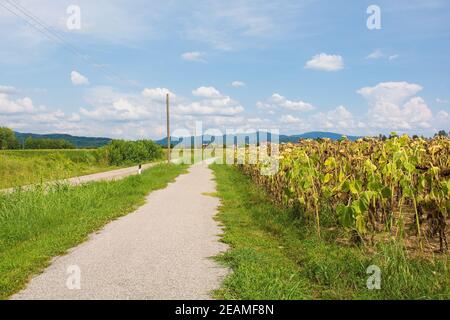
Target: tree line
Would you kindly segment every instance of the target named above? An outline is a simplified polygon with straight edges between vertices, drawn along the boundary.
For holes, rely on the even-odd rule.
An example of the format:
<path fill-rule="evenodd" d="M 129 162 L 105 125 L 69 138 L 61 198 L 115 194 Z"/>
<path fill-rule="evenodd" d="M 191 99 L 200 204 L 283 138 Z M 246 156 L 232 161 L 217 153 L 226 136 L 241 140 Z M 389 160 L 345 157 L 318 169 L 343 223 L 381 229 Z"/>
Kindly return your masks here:
<path fill-rule="evenodd" d="M 96 155 L 106 161 L 111 165 L 137 164 L 155 160 L 162 158 L 164 154 L 162 147 L 153 141 L 149 140 L 128 141 L 122 140 L 112 140 L 109 144 L 97 149 Z M 68 141 L 63 139 L 40 139 L 29 137 L 25 139 L 22 144 L 11 129 L 4 127 L 0 127 L 0 150 L 29 149 L 74 149 L 75 145 Z"/>
<path fill-rule="evenodd" d="M 30 137 L 26 138 L 22 144 L 17 138 L 14 133 L 11 129 L 4 127 L 0 127 L 0 150 L 30 149 L 74 149 L 75 145 L 68 141 L 63 139 L 38 139 Z"/>
<path fill-rule="evenodd" d="M 63 139 L 38 139 L 30 137 L 26 138 L 23 145 L 24 149 L 75 149 L 75 145 L 68 141 Z"/>
<path fill-rule="evenodd" d="M 16 149 L 20 149 L 21 145 L 19 141 L 16 137 L 14 133 L 11 129 L 4 127 L 0 127 L 0 150 Z"/>

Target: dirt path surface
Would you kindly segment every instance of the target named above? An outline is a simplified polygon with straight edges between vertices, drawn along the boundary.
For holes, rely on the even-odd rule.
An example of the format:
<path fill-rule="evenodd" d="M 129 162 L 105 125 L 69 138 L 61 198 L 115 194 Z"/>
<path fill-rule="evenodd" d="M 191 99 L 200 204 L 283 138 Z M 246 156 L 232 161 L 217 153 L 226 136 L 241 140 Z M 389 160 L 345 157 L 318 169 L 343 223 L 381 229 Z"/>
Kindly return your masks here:
<path fill-rule="evenodd" d="M 226 246 L 217 240 L 221 230 L 214 218 L 220 200 L 204 194 L 216 191 L 212 173 L 206 164 L 200 163 L 191 167 L 188 174 L 182 175 L 165 189 L 153 192 L 148 196 L 146 204 L 133 213 L 108 224 L 102 231 L 91 236 L 88 241 L 73 249 L 66 255 L 55 259 L 45 271 L 31 280 L 26 289 L 11 297 L 15 299 L 208 299 L 212 290 L 219 288 L 221 281 L 228 271 L 209 258 L 225 250 Z"/>

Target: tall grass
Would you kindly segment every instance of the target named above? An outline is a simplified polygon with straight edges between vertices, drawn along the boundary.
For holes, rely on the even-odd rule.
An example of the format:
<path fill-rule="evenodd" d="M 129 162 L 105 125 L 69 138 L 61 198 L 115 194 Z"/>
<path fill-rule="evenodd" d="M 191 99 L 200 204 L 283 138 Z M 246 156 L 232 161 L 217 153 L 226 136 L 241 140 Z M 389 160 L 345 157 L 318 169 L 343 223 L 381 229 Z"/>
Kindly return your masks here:
<path fill-rule="evenodd" d="M 98 149 L 52 150 L 10 150 L 0 151 L 0 190 L 11 187 L 29 185 L 54 180 L 62 179 L 94 173 L 112 170 L 141 163 L 146 163 L 161 159 L 164 154 L 162 148 L 151 141 L 119 141 L 115 140 L 105 147 Z"/>
<path fill-rule="evenodd" d="M 96 150 L 13 150 L 9 151 L 0 151 L 0 189 L 18 186 L 33 184 L 52 180 L 61 179 L 114 169 L 118 166 L 110 166 L 104 154 Z"/>

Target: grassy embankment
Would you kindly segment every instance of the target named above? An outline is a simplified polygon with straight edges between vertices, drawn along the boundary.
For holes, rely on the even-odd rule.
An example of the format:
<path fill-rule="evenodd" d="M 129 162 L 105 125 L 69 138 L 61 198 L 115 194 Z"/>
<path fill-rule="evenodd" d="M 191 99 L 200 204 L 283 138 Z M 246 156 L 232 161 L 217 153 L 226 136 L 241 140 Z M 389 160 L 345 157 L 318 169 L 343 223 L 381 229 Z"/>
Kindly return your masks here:
<path fill-rule="evenodd" d="M 0 151 L 0 189 L 39 183 L 53 180 L 62 179 L 105 171 L 112 170 L 119 168 L 118 166 L 110 166 L 99 154 L 97 150 L 13 150 L 11 151 Z"/>
<path fill-rule="evenodd" d="M 44 269 L 49 263 L 52 257 L 64 254 L 67 250 L 84 241 L 89 234 L 99 229 L 110 221 L 131 212 L 144 203 L 146 195 L 151 191 L 163 188 L 180 174 L 186 172 L 187 165 L 169 165 L 165 164 L 152 167 L 139 176 L 131 176 L 120 181 L 108 182 L 97 182 L 75 187 L 64 185 L 55 186 L 45 191 L 38 187 L 29 191 L 17 191 L 11 194 L 0 195 L 0 299 L 4 299 L 21 289 L 32 275 Z"/>
<path fill-rule="evenodd" d="M 231 246 L 231 250 L 220 256 L 218 260 L 232 268 L 233 272 L 225 281 L 222 288 L 215 293 L 217 298 L 228 299 L 450 299 L 450 267 L 448 256 L 438 255 L 432 259 L 411 258 L 397 245 L 380 245 L 374 250 L 343 245 L 336 242 L 337 230 L 323 230 L 321 240 L 317 237 L 314 227 L 308 226 L 291 212 L 273 204 L 265 191 L 253 184 L 251 180 L 234 167 L 223 165 L 212 165 L 218 186 L 218 195 L 221 199 L 222 204 L 218 218 L 225 226 L 224 241 Z M 377 265 L 381 270 L 381 290 L 367 290 L 367 269 L 370 265 Z"/>
<path fill-rule="evenodd" d="M 77 149 L 75 150 L 20 150 L 0 151 L 0 190 L 12 187 L 21 186 L 74 177 L 107 171 L 113 170 L 125 167 L 131 166 L 133 163 L 124 163 L 120 165 L 111 165 L 100 149 Z"/>

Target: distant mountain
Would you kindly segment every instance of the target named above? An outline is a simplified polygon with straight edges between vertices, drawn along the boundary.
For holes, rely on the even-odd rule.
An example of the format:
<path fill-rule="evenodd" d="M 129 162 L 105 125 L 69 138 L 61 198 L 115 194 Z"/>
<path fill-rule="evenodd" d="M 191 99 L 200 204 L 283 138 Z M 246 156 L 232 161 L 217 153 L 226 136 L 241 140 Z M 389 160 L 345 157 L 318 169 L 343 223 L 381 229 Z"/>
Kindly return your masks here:
<path fill-rule="evenodd" d="M 278 140 L 282 143 L 289 143 L 287 142 L 295 143 L 302 139 L 309 139 L 328 138 L 334 140 L 339 140 L 345 135 L 336 133 L 328 132 L 309 132 L 304 134 L 296 135 L 280 135 Z M 186 146 L 190 146 L 190 143 L 194 141 L 195 138 L 193 136 L 182 139 L 174 137 L 171 138 L 171 143 L 175 145 L 182 141 Z M 165 147 L 167 146 L 167 138 L 163 138 L 163 139 L 155 141 L 158 144 Z M 203 138 L 203 143 L 207 143 L 211 141 L 211 137 L 204 135 Z M 362 137 L 356 136 L 346 136 L 350 140 L 355 141 Z M 237 139 L 245 139 L 246 134 L 236 134 Z M 223 136 L 224 142 L 226 136 Z M 248 137 L 245 141 L 248 142 Z"/>
<path fill-rule="evenodd" d="M 22 144 L 26 138 L 31 137 L 34 139 L 63 139 L 72 143 L 78 148 L 97 148 L 108 144 L 111 140 L 110 138 L 96 137 L 87 137 L 75 136 L 64 134 L 39 134 L 25 133 L 15 132 L 16 136 Z"/>
<path fill-rule="evenodd" d="M 109 143 L 113 139 L 102 137 L 92 137 L 74 136 L 66 134 L 39 134 L 15 132 L 16 136 L 22 144 L 27 137 L 31 137 L 35 139 L 64 139 L 74 144 L 78 148 L 95 148 L 103 146 Z M 339 139 L 344 135 L 330 132 L 310 132 L 298 135 L 279 135 L 279 141 L 283 143 L 291 142 L 294 143 L 301 139 L 306 139 L 329 138 L 335 140 Z M 182 140 L 186 146 L 190 146 L 194 141 L 194 137 L 189 137 Z M 166 148 L 167 142 L 167 137 L 154 142 Z M 248 141 L 245 134 L 238 134 L 235 139 Z M 203 143 L 209 143 L 212 138 L 206 135 L 203 138 Z M 182 139 L 180 138 L 172 138 L 172 144 L 178 144 Z M 357 136 L 347 136 L 347 138 L 353 141 L 361 137 Z M 223 138 L 225 142 L 225 134 Z"/>
<path fill-rule="evenodd" d="M 328 138 L 334 140 L 338 140 L 342 138 L 344 135 L 330 132 L 309 132 L 300 135 L 284 136 L 280 136 L 280 141 L 283 142 L 298 142 L 298 140 L 303 139 L 309 139 Z M 360 138 L 362 137 L 358 136 L 345 136 L 350 140 L 355 141 Z"/>

